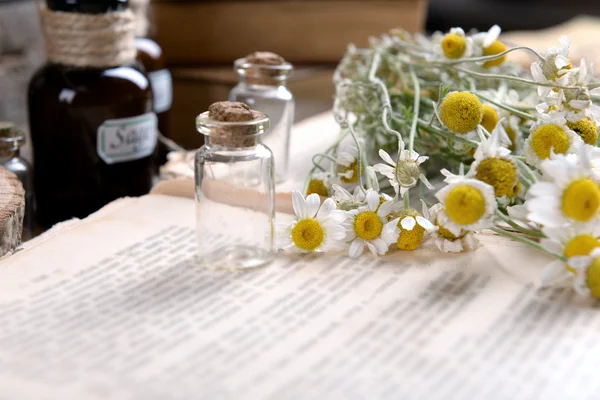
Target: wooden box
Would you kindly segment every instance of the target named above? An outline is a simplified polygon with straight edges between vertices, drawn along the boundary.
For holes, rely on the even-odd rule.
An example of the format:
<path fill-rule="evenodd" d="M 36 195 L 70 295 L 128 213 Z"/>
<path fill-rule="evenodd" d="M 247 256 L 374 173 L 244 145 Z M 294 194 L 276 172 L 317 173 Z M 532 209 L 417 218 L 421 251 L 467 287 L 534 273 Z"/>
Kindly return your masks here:
<path fill-rule="evenodd" d="M 152 16 L 155 27 L 155 37 L 164 50 L 168 64 L 216 64 L 231 63 L 235 59 L 257 50 L 266 50 L 278 53 L 290 61 L 296 63 L 337 63 L 344 53 L 348 44 L 353 43 L 359 46 L 367 46 L 369 36 L 377 36 L 398 26 L 412 32 L 423 31 L 428 0 L 311 0 L 205 1 L 157 0 L 152 3 Z"/>

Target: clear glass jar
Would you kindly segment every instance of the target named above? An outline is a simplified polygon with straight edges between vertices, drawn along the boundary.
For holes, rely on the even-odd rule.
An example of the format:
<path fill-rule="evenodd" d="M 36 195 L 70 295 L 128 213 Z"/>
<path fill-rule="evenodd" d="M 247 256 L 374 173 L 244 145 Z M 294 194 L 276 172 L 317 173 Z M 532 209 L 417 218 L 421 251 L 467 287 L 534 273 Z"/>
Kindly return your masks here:
<path fill-rule="evenodd" d="M 197 130 L 205 136 L 205 144 L 197 151 L 195 161 L 196 212 L 196 225 L 199 261 L 202 266 L 210 268 L 243 269 L 262 266 L 270 262 L 274 255 L 274 168 L 272 151 L 261 142 L 261 136 L 269 126 L 269 119 L 265 114 L 257 113 L 258 118 L 244 122 L 228 122 L 216 121 L 209 118 L 209 112 L 198 115 L 196 122 Z"/>
<path fill-rule="evenodd" d="M 289 162 L 290 133 L 294 118 L 295 104 L 293 95 L 286 86 L 287 81 L 293 70 L 292 64 L 285 62 L 280 65 L 265 65 L 248 62 L 245 57 L 235 61 L 235 68 L 240 77 L 240 82 L 230 91 L 229 100 L 242 102 L 247 104 L 253 109 L 268 115 L 270 120 L 270 128 L 263 137 L 263 142 L 272 150 L 275 160 L 275 178 L 278 183 L 283 181 L 287 178 Z"/>
<path fill-rule="evenodd" d="M 13 123 L 8 122 L 0 122 L 0 165 L 15 174 L 19 179 L 23 185 L 25 191 L 26 201 L 26 206 L 23 224 L 22 240 L 25 241 L 33 238 L 34 224 L 34 194 L 32 170 L 31 166 L 25 159 L 20 156 L 20 149 L 25 143 L 25 134 L 21 131 L 15 128 Z"/>

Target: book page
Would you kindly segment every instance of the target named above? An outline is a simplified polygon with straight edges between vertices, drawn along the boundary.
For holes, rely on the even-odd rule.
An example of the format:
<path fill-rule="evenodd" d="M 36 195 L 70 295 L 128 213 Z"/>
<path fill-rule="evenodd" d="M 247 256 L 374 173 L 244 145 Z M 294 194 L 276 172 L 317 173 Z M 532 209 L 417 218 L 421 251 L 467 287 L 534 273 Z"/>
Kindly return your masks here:
<path fill-rule="evenodd" d="M 471 253 L 445 255 L 430 247 L 413 252 L 395 252 L 383 258 L 364 256 L 356 261 L 343 254 L 311 255 L 281 255 L 266 268 L 241 272 L 200 269 L 195 260 L 194 201 L 154 195 L 119 202 L 58 234 L 0 262 L 0 399 L 316 399 L 321 398 L 396 399 L 596 399 L 600 386 L 596 373 L 600 351 L 596 334 L 600 328 L 599 303 L 579 297 L 567 288 L 540 289 L 535 282 L 540 270 L 550 259 L 521 245 L 493 235 L 480 235 L 483 246 Z M 235 232 L 228 228 L 215 240 L 236 241 Z"/>

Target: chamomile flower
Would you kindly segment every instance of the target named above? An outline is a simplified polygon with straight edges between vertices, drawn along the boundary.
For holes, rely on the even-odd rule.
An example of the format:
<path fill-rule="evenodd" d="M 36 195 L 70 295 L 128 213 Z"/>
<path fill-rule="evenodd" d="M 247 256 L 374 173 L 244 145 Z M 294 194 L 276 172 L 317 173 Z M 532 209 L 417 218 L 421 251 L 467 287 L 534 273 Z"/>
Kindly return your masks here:
<path fill-rule="evenodd" d="M 332 186 L 333 194 L 332 199 L 336 202 L 338 210 L 343 210 L 347 211 L 350 210 L 355 209 L 365 204 L 366 200 L 364 191 L 358 186 L 355 187 L 353 193 L 351 193 L 340 185 L 334 184 Z"/>
<path fill-rule="evenodd" d="M 598 138 L 598 126 L 591 118 L 585 117 L 575 122 L 567 122 L 566 126 L 579 135 L 585 144 L 595 146 L 597 142 Z"/>
<path fill-rule="evenodd" d="M 524 144 L 524 151 L 527 162 L 531 165 L 539 167 L 542 162 L 550 157 L 551 153 L 562 154 L 576 153 L 583 143 L 582 139 L 572 130 L 567 127 L 565 119 L 561 116 L 556 116 L 542 115 L 543 119 L 531 127 L 531 132 Z"/>
<path fill-rule="evenodd" d="M 562 227 L 580 223 L 597 222 L 600 214 L 600 188 L 598 178 L 592 169 L 586 144 L 579 152 L 579 158 L 575 157 L 555 156 L 554 159 L 545 161 L 541 166 L 545 181 L 539 182 L 530 187 L 528 194 L 529 198 L 525 204 L 529 210 L 528 218 L 532 221 L 547 227 Z"/>
<path fill-rule="evenodd" d="M 396 193 L 403 197 L 406 192 L 417 184 L 420 179 L 428 189 L 433 189 L 433 187 L 429 182 L 424 174 L 421 172 L 420 165 L 429 158 L 426 156 L 421 156 L 414 151 L 404 150 L 404 141 L 400 141 L 397 161 L 394 161 L 387 152 L 382 149 L 379 150 L 379 155 L 386 164 L 380 163 L 373 166 L 373 170 L 387 177 L 391 185 L 394 189 Z"/>
<path fill-rule="evenodd" d="M 478 97 L 471 93 L 466 91 L 459 92 L 455 91 L 449 93 L 440 101 L 439 105 L 435 108 L 436 114 L 441 123 L 452 132 L 459 135 L 470 136 L 474 136 L 478 125 L 481 123 L 483 116 L 483 106 Z"/>
<path fill-rule="evenodd" d="M 507 50 L 507 46 L 503 42 L 498 39 L 502 29 L 497 25 L 493 25 L 487 32 L 481 32 L 473 35 L 473 41 L 482 56 L 489 56 L 499 54 Z M 501 65 L 506 59 L 506 54 L 498 58 L 486 61 L 483 63 L 484 68 L 489 68 Z"/>
<path fill-rule="evenodd" d="M 438 228 L 431 232 L 431 237 L 438 249 L 443 252 L 452 252 L 454 253 L 471 250 L 477 247 L 478 242 L 472 231 L 461 230 L 459 234 L 455 235 L 443 226 L 438 219 L 438 215 L 443 209 L 443 205 L 439 203 L 428 209 L 424 205 L 423 212 L 423 216 L 429 220 L 433 224 Z"/>
<path fill-rule="evenodd" d="M 358 147 L 354 141 L 348 140 L 340 148 L 340 150 L 337 156 L 336 163 L 338 172 L 338 176 L 343 183 L 348 184 L 356 183 L 359 181 L 358 160 Z"/>
<path fill-rule="evenodd" d="M 335 202 L 331 199 L 325 200 L 321 206 L 318 194 L 311 194 L 305 198 L 299 191 L 293 191 L 292 196 L 293 208 L 297 218 L 294 222 L 287 226 L 277 230 L 277 247 L 281 249 L 289 249 L 304 252 L 320 252 L 344 248 L 346 233 L 343 224 L 346 218 L 345 212 L 336 209 Z"/>
<path fill-rule="evenodd" d="M 531 66 L 531 72 L 535 81 L 542 83 L 554 82 L 561 85 L 567 84 L 569 77 L 567 74 L 572 68 L 571 60 L 568 57 L 570 42 L 566 36 L 559 37 L 560 46 L 550 48 L 543 54 L 544 62 L 534 62 Z M 543 99 L 553 88 L 539 86 L 538 93 Z"/>
<path fill-rule="evenodd" d="M 600 248 L 595 248 L 588 256 L 578 256 L 568 259 L 568 263 L 575 269 L 576 277 L 573 283 L 577 292 L 586 296 L 592 296 L 600 299 Z"/>
<path fill-rule="evenodd" d="M 483 104 L 483 115 L 482 120 L 480 124 L 489 132 L 492 132 L 494 128 L 495 128 L 499 121 L 499 114 L 495 107 L 489 104 Z"/>
<path fill-rule="evenodd" d="M 391 243 L 383 238 L 390 238 L 389 234 L 383 235 L 384 231 L 397 230 L 398 218 L 388 222 L 387 218 L 394 202 L 390 201 L 380 204 L 380 198 L 378 193 L 371 189 L 366 192 L 366 200 L 367 204 L 356 209 L 347 212 L 348 218 L 345 227 L 348 233 L 347 240 L 350 244 L 349 251 L 349 256 L 355 258 L 360 256 L 364 250 L 365 245 L 370 250 L 373 255 L 382 255 L 386 253 Z"/>
<path fill-rule="evenodd" d="M 312 175 L 307 188 L 307 196 L 314 193 L 320 196 L 325 197 L 329 197 L 330 187 L 329 181 L 331 177 L 329 173 L 323 172 L 316 172 L 312 174 Z"/>
<path fill-rule="evenodd" d="M 449 184 L 437 192 L 435 197 L 445 206 L 438 213 L 438 221 L 451 233 L 455 236 L 459 236 L 463 230 L 468 231 L 473 231 L 489 227 L 492 223 L 492 219 L 497 208 L 497 203 L 494 194 L 494 188 L 488 184 L 478 180 L 452 174 L 446 170 L 441 171 L 446 177 L 445 181 Z"/>
<path fill-rule="evenodd" d="M 398 249 L 407 251 L 411 251 L 417 249 L 423 241 L 425 233 L 430 233 L 436 231 L 437 227 L 428 219 L 424 217 L 415 209 L 402 209 L 392 214 L 399 219 L 397 226 L 398 229 L 393 232 L 395 236 L 386 237 L 391 243 L 395 242 Z M 424 210 L 427 210 L 425 204 L 423 204 Z"/>
<path fill-rule="evenodd" d="M 596 248 L 600 247 L 600 224 L 594 223 L 575 225 L 557 228 L 544 227 L 542 230 L 546 237 L 540 240 L 542 247 L 552 253 L 563 256 L 567 259 L 578 256 L 587 256 Z M 563 277 L 565 278 L 569 276 L 569 272 L 574 273 L 575 271 L 572 267 L 560 260 L 555 260 L 547 265 L 542 274 L 541 280 L 544 285 Z"/>
<path fill-rule="evenodd" d="M 452 28 L 449 32 L 441 38 L 440 45 L 441 54 L 448 59 L 459 59 L 465 57 L 469 57 L 472 53 L 472 48 L 473 46 L 472 39 L 466 36 L 464 30 L 461 28 Z"/>
<path fill-rule="evenodd" d="M 467 175 L 490 185 L 494 188 L 494 193 L 496 197 L 507 196 L 513 192 L 515 187 L 518 183 L 518 174 L 516 165 L 510 155 L 510 150 L 503 146 L 510 142 L 510 141 L 502 125 L 498 124 L 489 138 L 482 142 L 478 147 L 474 157 L 475 159 Z"/>

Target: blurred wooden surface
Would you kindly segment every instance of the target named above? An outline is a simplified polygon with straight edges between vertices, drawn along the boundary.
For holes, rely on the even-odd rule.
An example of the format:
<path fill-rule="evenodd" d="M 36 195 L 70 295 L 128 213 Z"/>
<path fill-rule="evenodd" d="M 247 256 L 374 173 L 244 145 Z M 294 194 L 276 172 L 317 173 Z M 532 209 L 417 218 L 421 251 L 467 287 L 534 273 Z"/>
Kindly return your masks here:
<path fill-rule="evenodd" d="M 160 0 L 152 3 L 152 16 L 154 20 L 156 38 L 163 48 L 167 63 L 182 65 L 215 64 L 227 64 L 254 51 L 261 50 L 276 52 L 293 63 L 337 63 L 344 53 L 349 42 L 360 46 L 367 46 L 369 36 L 377 35 L 400 26 L 412 32 L 422 31 L 426 19 L 427 0 L 280 0 L 244 1 L 184 1 Z"/>

